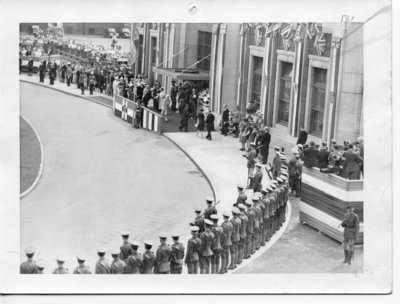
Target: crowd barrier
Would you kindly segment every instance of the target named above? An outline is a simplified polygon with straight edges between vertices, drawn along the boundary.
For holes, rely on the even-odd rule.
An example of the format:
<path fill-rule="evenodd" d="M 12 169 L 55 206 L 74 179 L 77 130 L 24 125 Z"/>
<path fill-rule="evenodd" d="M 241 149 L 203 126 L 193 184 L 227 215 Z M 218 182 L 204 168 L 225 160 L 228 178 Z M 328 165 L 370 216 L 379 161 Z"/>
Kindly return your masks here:
<path fill-rule="evenodd" d="M 164 131 L 164 120 L 162 115 L 142 106 L 142 116 L 139 121 L 137 116 L 137 112 L 138 104 L 135 102 L 129 99 L 116 94 L 113 99 L 113 109 L 114 115 L 124 120 L 131 124 L 134 128 L 136 123 L 140 123 L 140 127 L 147 130 L 157 133 L 162 134 Z"/>
<path fill-rule="evenodd" d="M 343 228 L 338 228 L 343 220 L 347 205 L 354 205 L 354 212 L 358 215 L 360 223 L 360 230 L 356 244 L 363 244 L 364 235 L 363 222 L 363 180 L 348 180 L 333 174 L 325 174 L 320 172 L 318 168 L 307 168 L 303 167 L 301 200 L 300 207 L 300 221 L 310 226 L 315 228 L 334 239 L 341 242 L 343 238 Z"/>

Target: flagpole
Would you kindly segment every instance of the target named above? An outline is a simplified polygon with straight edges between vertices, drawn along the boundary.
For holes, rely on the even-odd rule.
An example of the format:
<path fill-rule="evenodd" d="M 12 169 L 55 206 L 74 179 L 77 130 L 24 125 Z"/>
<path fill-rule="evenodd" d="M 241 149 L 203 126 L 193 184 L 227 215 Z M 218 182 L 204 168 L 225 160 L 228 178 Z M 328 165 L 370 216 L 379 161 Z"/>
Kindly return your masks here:
<path fill-rule="evenodd" d="M 197 61 L 193 64 L 181 72 L 179 73 L 181 74 L 188 70 L 195 65 L 211 56 L 211 54 L 209 54 L 209 55 Z"/>
<path fill-rule="evenodd" d="M 179 54 L 186 50 L 186 49 L 190 47 L 188 46 L 185 47 L 185 48 L 181 50 L 177 53 L 173 54 L 173 55 L 163 62 L 156 66 L 157 68 L 167 62 L 174 57 Z"/>

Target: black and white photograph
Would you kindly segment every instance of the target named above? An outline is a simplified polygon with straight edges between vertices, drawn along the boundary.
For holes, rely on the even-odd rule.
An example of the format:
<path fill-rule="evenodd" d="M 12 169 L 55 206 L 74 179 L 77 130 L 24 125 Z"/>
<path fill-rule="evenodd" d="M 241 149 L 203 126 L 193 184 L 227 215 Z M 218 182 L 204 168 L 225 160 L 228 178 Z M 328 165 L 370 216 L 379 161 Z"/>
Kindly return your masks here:
<path fill-rule="evenodd" d="M 155 0 L 147 9 L 142 2 L 130 14 L 128 8 L 135 8 L 135 3 L 118 1 L 108 14 L 108 5 L 85 11 L 90 4 L 64 3 L 51 14 L 45 15 L 56 2 L 5 4 L 10 12 L 30 6 L 32 13 L 5 17 L 8 50 L 2 56 L 13 61 L 7 69 L 11 74 L 0 86 L 9 103 L 1 110 L 13 128 L 4 138 L 8 150 L 0 160 L 4 194 L 2 214 L 5 224 L 0 235 L 4 241 L 3 260 L 13 259 L 12 263 L 4 264 L 1 291 L 7 294 L 64 293 L 176 294 L 387 293 L 392 293 L 392 71 L 392 10 L 391 1 L 364 1 L 328 1 L 324 9 L 316 7 L 318 2 L 288 1 L 247 2 L 249 6 L 240 14 L 241 3 L 229 6 L 208 1 L 178 1 L 170 7 Z"/>

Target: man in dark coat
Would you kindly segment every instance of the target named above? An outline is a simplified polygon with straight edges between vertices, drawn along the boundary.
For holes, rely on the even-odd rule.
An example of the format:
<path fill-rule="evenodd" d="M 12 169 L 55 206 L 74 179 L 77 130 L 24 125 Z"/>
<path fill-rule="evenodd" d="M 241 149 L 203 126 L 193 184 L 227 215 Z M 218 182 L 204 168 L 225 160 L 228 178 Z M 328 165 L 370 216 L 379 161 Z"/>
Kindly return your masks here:
<path fill-rule="evenodd" d="M 262 164 L 267 164 L 268 160 L 269 150 L 269 146 L 271 138 L 271 136 L 269 132 L 269 128 L 267 127 L 265 127 L 263 133 L 262 131 L 260 136 L 259 136 L 257 145 L 260 146 L 260 153 L 262 157 Z"/>
<path fill-rule="evenodd" d="M 296 144 L 299 144 L 304 145 L 307 141 L 308 134 L 305 130 L 304 127 L 301 127 L 300 130 L 297 142 Z"/>
<path fill-rule="evenodd" d="M 310 143 L 310 147 L 309 147 L 305 149 L 303 154 L 304 160 L 304 166 L 308 168 L 309 168 L 313 167 L 317 165 L 317 161 L 318 151 L 319 150 L 315 149 L 315 144 L 312 140 Z"/>
<path fill-rule="evenodd" d="M 344 177 L 343 175 L 343 177 L 348 179 L 353 180 L 358 178 L 360 174 L 360 164 L 362 163 L 362 159 L 359 154 L 353 151 L 354 146 L 352 144 L 349 145 L 349 150 L 343 153 L 343 157 L 345 158 L 345 164 L 343 170 Z"/>
<path fill-rule="evenodd" d="M 179 129 L 181 132 L 184 127 L 185 132 L 188 132 L 189 117 L 190 115 L 189 107 L 187 104 L 181 114 L 181 119 Z"/>
<path fill-rule="evenodd" d="M 172 85 L 170 92 L 171 100 L 172 101 L 171 110 L 175 112 L 177 110 L 176 107 L 176 100 L 177 102 L 176 98 L 177 98 L 178 89 L 175 82 L 173 80 Z"/>
<path fill-rule="evenodd" d="M 209 110 L 205 121 L 207 130 L 207 134 L 206 138 L 210 140 L 211 142 L 212 138 L 211 133 L 214 129 L 214 122 L 215 118 L 213 114 L 212 115 L 211 110 Z"/>
<path fill-rule="evenodd" d="M 343 222 L 339 225 L 344 228 L 343 237 L 343 246 L 345 257 L 343 263 L 348 263 L 350 266 L 354 251 L 354 246 L 358 236 L 359 230 L 359 220 L 358 216 L 354 212 L 354 206 L 349 205 L 345 214 Z"/>
<path fill-rule="evenodd" d="M 29 58 L 28 65 L 28 76 L 31 76 L 32 74 L 33 67 L 33 63 L 34 63 L 32 58 Z"/>
<path fill-rule="evenodd" d="M 322 146 L 318 152 L 317 156 L 318 166 L 320 169 L 327 168 L 329 163 L 329 157 L 330 153 L 327 147 L 327 143 L 326 142 L 322 142 Z"/>
<path fill-rule="evenodd" d="M 45 68 L 44 62 L 43 61 L 39 67 L 39 74 L 40 80 L 38 80 L 42 83 L 44 83 L 45 73 L 46 73 Z"/>
<path fill-rule="evenodd" d="M 229 110 L 227 105 L 225 103 L 224 108 L 222 115 L 221 130 L 221 134 L 225 136 L 229 135 L 228 134 L 229 118 Z"/>

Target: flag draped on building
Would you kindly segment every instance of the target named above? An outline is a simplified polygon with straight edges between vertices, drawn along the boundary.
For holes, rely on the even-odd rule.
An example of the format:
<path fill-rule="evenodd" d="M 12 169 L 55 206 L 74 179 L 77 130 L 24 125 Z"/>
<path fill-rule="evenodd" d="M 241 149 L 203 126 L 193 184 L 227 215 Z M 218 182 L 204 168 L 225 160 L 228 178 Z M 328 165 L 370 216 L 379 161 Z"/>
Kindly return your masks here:
<path fill-rule="evenodd" d="M 136 24 L 132 23 L 131 30 L 131 49 L 127 57 L 129 66 L 131 66 L 137 61 L 139 50 L 139 33 Z"/>

